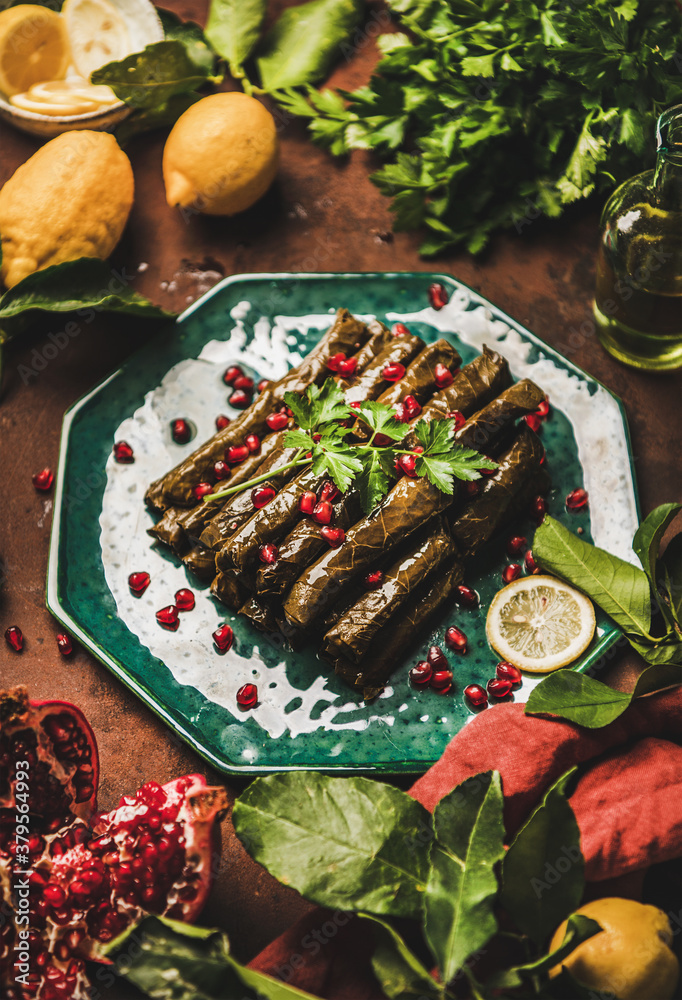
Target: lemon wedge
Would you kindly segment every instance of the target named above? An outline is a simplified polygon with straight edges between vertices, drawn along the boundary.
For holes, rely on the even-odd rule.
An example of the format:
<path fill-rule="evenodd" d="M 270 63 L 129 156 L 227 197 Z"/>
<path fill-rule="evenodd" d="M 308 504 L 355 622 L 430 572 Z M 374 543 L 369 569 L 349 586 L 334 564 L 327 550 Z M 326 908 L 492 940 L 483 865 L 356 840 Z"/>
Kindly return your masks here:
<path fill-rule="evenodd" d="M 47 81 L 35 84 L 26 92 L 10 96 L 10 103 L 20 109 L 45 115 L 62 116 L 76 115 L 105 109 L 119 100 L 109 87 L 101 85 L 95 86 L 80 78 L 70 77 L 64 80 Z"/>
<path fill-rule="evenodd" d="M 47 8 L 31 4 L 21 4 L 0 12 L 0 90 L 9 96 L 27 91 L 33 84 L 49 79 L 57 79 L 65 75 L 69 62 L 69 42 L 62 17 L 57 13 Z"/>
<path fill-rule="evenodd" d="M 92 72 L 111 61 L 123 59 L 132 52 L 133 48 L 125 21 L 117 9 L 107 0 L 66 0 L 61 11 L 71 45 L 72 61 L 79 74 L 89 81 Z M 41 79 L 49 78 L 46 73 Z"/>
<path fill-rule="evenodd" d="M 553 577 L 544 575 L 533 575 L 516 580 L 498 592 L 491 603 L 486 620 L 486 635 L 491 646 L 504 660 L 525 671 L 539 673 L 549 672 L 572 663 L 582 654 L 589 644 L 595 631 L 595 613 L 591 601 L 580 592 Z"/>

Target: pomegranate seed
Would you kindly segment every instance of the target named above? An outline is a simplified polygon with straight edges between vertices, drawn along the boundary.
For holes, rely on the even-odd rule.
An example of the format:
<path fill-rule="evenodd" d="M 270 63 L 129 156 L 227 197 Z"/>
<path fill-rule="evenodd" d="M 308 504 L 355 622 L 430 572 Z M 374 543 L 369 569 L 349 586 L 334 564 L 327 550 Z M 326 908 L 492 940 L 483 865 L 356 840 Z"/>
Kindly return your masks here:
<path fill-rule="evenodd" d="M 392 333 L 394 337 L 407 336 L 411 336 L 409 329 L 402 323 L 395 323 L 392 328 Z"/>
<path fill-rule="evenodd" d="M 567 509 L 573 511 L 579 510 L 587 506 L 588 502 L 588 494 L 583 488 L 576 488 L 567 495 L 565 502 Z"/>
<path fill-rule="evenodd" d="M 330 357 L 327 363 L 327 367 L 330 371 L 334 372 L 338 372 L 340 363 L 347 360 L 346 356 L 343 352 L 338 352 Z"/>
<path fill-rule="evenodd" d="M 214 464 L 213 471 L 214 476 L 217 481 L 221 481 L 229 478 L 231 471 L 229 467 L 225 461 L 219 460 Z"/>
<path fill-rule="evenodd" d="M 251 454 L 257 454 L 260 450 L 261 444 L 260 437 L 256 434 L 253 433 L 246 436 L 244 443 Z"/>
<path fill-rule="evenodd" d="M 532 550 L 529 549 L 525 554 L 524 563 L 527 573 L 534 573 L 538 568 L 538 567 L 533 555 Z"/>
<path fill-rule="evenodd" d="M 233 630 L 229 624 L 224 623 L 215 630 L 212 634 L 213 641 L 220 652 L 227 652 L 231 647 L 233 642 L 234 636 Z"/>
<path fill-rule="evenodd" d="M 479 602 L 478 595 L 475 591 L 468 587 L 463 585 L 457 586 L 457 598 L 458 602 L 461 606 L 470 608 L 477 607 Z"/>
<path fill-rule="evenodd" d="M 454 382 L 454 376 L 450 370 L 446 366 L 441 363 L 437 363 L 434 370 L 434 379 L 436 386 L 440 389 L 448 387 Z"/>
<path fill-rule="evenodd" d="M 440 647 L 436 645 L 432 645 L 429 649 L 427 655 L 427 660 L 435 670 L 440 671 L 449 670 L 449 665 L 448 661 Z"/>
<path fill-rule="evenodd" d="M 243 445 L 232 446 L 227 449 L 225 455 L 225 461 L 231 465 L 241 464 L 249 455 L 249 447 L 244 443 Z"/>
<path fill-rule="evenodd" d="M 502 579 L 505 584 L 509 584 L 520 577 L 522 572 L 522 567 L 518 564 L 514 563 L 505 567 L 502 573 Z"/>
<path fill-rule="evenodd" d="M 228 403 L 233 407 L 239 409 L 245 409 L 252 403 L 252 395 L 241 389 L 238 389 L 233 392 L 228 399 Z"/>
<path fill-rule="evenodd" d="M 540 496 L 535 497 L 531 503 L 530 510 L 531 515 L 538 525 L 542 523 L 544 519 L 546 511 L 546 504 L 544 498 Z"/>
<path fill-rule="evenodd" d="M 158 623 L 164 627 L 174 631 L 179 627 L 179 621 L 178 610 L 175 605 L 169 605 L 157 611 L 155 616 Z"/>
<path fill-rule="evenodd" d="M 506 661 L 500 661 L 496 667 L 496 675 L 499 679 L 509 681 L 513 687 L 521 685 L 523 679 L 521 672 L 517 667 Z"/>
<path fill-rule="evenodd" d="M 486 706 L 488 702 L 488 698 L 485 690 L 479 684 L 471 684 L 464 688 L 464 695 L 474 707 L 479 707 Z"/>
<path fill-rule="evenodd" d="M 234 380 L 233 385 L 236 390 L 243 390 L 247 392 L 252 393 L 254 389 L 254 380 L 246 375 L 240 375 Z"/>
<path fill-rule="evenodd" d="M 192 591 L 187 588 L 182 588 L 175 593 L 175 606 L 178 611 L 189 611 L 195 608 L 195 597 Z"/>
<path fill-rule="evenodd" d="M 446 693 L 451 689 L 453 676 L 452 672 L 448 669 L 443 669 L 441 670 L 435 669 L 430 680 L 430 686 L 442 693 Z"/>
<path fill-rule="evenodd" d="M 313 511 L 313 519 L 318 523 L 324 525 L 330 525 L 333 515 L 333 506 L 327 501 L 322 501 L 317 503 Z"/>
<path fill-rule="evenodd" d="M 132 447 L 125 441 L 115 442 L 113 449 L 113 455 L 116 462 L 120 464 L 129 464 L 134 462 L 134 455 Z"/>
<path fill-rule="evenodd" d="M 498 699 L 503 698 L 510 694 L 512 690 L 512 683 L 510 680 L 496 677 L 488 681 L 486 688 L 488 694 L 493 697 Z"/>
<path fill-rule="evenodd" d="M 216 429 L 219 431 L 226 428 L 231 423 L 231 419 L 227 415 L 221 414 L 216 418 L 215 423 Z"/>
<path fill-rule="evenodd" d="M 239 689 L 236 696 L 236 700 L 239 707 L 243 709 L 249 709 L 255 706 L 258 701 L 258 694 L 257 685 L 248 682 Z"/>
<path fill-rule="evenodd" d="M 381 433 L 379 433 L 374 435 L 374 442 L 377 447 L 386 447 L 392 444 L 393 442 L 391 438 Z"/>
<path fill-rule="evenodd" d="M 9 626 L 5 632 L 5 638 L 8 645 L 16 652 L 20 652 L 23 648 L 23 634 L 21 630 L 18 626 Z"/>
<path fill-rule="evenodd" d="M 276 490 L 271 486 L 266 486 L 255 487 L 251 493 L 252 502 L 255 509 L 260 509 L 266 506 L 276 495 Z"/>
<path fill-rule="evenodd" d="M 257 392 L 261 393 L 271 384 L 271 380 L 264 378 L 257 383 Z"/>
<path fill-rule="evenodd" d="M 405 423 L 409 422 L 410 418 L 409 413 L 404 403 L 405 402 L 398 402 L 395 406 L 395 419 L 401 423 Z"/>
<path fill-rule="evenodd" d="M 539 432 L 542 423 L 541 418 L 534 413 L 525 415 L 523 419 L 524 419 L 530 429 L 535 433 Z"/>
<path fill-rule="evenodd" d="M 442 309 L 449 302 L 449 296 L 444 286 L 440 283 L 434 283 L 429 286 L 428 292 L 428 296 L 431 307 L 436 310 Z"/>
<path fill-rule="evenodd" d="M 131 573 L 128 578 L 128 584 L 130 589 L 135 595 L 140 596 L 144 593 L 150 583 L 150 575 L 146 572 L 143 571 Z"/>
<path fill-rule="evenodd" d="M 467 652 L 467 637 L 465 633 L 456 627 L 452 626 L 447 629 L 445 635 L 445 641 L 449 648 L 458 653 L 463 654 Z"/>
<path fill-rule="evenodd" d="M 320 532 L 321 537 L 325 539 L 331 548 L 338 548 L 345 540 L 345 531 L 341 528 L 323 527 Z"/>
<path fill-rule="evenodd" d="M 454 421 L 454 430 L 456 431 L 460 429 L 466 423 L 466 419 L 462 412 L 458 410 L 453 411 L 448 411 L 446 414 L 446 419 L 450 419 Z"/>
<path fill-rule="evenodd" d="M 526 537 L 520 536 L 512 536 L 507 543 L 507 554 L 511 557 L 520 557 L 527 548 L 527 541 Z"/>
<path fill-rule="evenodd" d="M 68 634 L 59 633 L 56 638 L 58 649 L 63 656 L 69 656 L 72 652 L 73 648 L 71 640 Z"/>
<path fill-rule="evenodd" d="M 401 454 L 396 460 L 395 464 L 397 471 L 411 478 L 417 478 L 417 474 L 415 470 L 416 462 L 415 456 L 410 454 Z"/>
<path fill-rule="evenodd" d="M 213 485 L 209 483 L 205 482 L 201 482 L 194 487 L 193 492 L 194 496 L 199 500 L 201 500 L 206 496 L 213 492 Z"/>
<path fill-rule="evenodd" d="M 66 899 L 66 895 L 63 889 L 59 886 L 51 883 L 47 885 L 43 891 L 43 899 L 52 907 L 58 909 L 64 906 Z"/>
<path fill-rule="evenodd" d="M 381 373 L 383 380 L 390 382 L 396 382 L 402 379 L 405 375 L 406 369 L 401 363 L 396 362 L 386 365 L 383 369 Z"/>
<path fill-rule="evenodd" d="M 171 421 L 171 434 L 174 441 L 179 444 L 183 444 L 189 442 L 191 436 L 191 428 L 187 420 L 180 418 Z"/>
<path fill-rule="evenodd" d="M 239 365 L 229 366 L 223 375 L 223 382 L 228 385 L 233 385 L 236 379 L 244 374 L 242 369 Z"/>
<path fill-rule="evenodd" d="M 352 357 L 339 361 L 338 366 L 338 374 L 344 377 L 349 377 L 355 374 L 357 366 L 356 358 Z"/>
<path fill-rule="evenodd" d="M 32 476 L 32 482 L 35 489 L 44 492 L 49 491 L 52 486 L 54 478 L 54 474 L 50 468 L 45 468 Z"/>
<path fill-rule="evenodd" d="M 408 415 L 408 419 L 411 420 L 417 417 L 422 412 L 422 407 L 416 398 L 412 395 L 407 395 L 402 402 L 402 404 Z"/>
<path fill-rule="evenodd" d="M 320 496 L 320 501 L 333 503 L 341 496 L 340 492 L 334 483 L 326 480 L 322 488 Z"/>
<path fill-rule="evenodd" d="M 274 431 L 279 431 L 287 426 L 289 418 L 285 412 L 279 411 L 278 412 L 274 412 L 268 415 L 266 419 L 266 423 L 269 428 Z"/>
<path fill-rule="evenodd" d="M 360 409 L 362 405 L 362 401 L 354 401 L 350 403 L 349 402 L 349 407 L 358 410 Z"/>
<path fill-rule="evenodd" d="M 549 415 L 550 411 L 550 406 L 548 397 L 541 402 L 535 412 L 542 419 L 547 419 Z"/>
<path fill-rule="evenodd" d="M 306 491 L 299 497 L 299 510 L 306 515 L 312 515 L 317 504 L 317 497 L 315 493 L 311 491 Z"/>
<path fill-rule="evenodd" d="M 259 548 L 258 553 L 259 559 L 264 563 L 270 565 L 274 564 L 277 561 L 279 553 L 277 546 L 272 543 L 266 543 Z"/>
<path fill-rule="evenodd" d="M 433 674 L 433 668 L 427 661 L 421 660 L 415 666 L 411 668 L 408 675 L 411 683 L 416 686 L 423 686 L 429 683 Z"/>
<path fill-rule="evenodd" d="M 382 585 L 384 577 L 383 571 L 379 570 L 368 573 L 363 580 L 363 584 L 366 590 L 373 590 L 377 589 Z"/>

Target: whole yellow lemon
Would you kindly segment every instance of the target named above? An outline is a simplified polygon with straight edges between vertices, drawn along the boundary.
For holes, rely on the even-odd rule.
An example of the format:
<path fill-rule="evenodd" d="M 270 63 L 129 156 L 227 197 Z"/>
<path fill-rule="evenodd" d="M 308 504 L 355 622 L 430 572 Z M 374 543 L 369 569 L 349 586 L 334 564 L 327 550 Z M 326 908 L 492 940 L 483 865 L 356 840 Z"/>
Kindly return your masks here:
<path fill-rule="evenodd" d="M 177 121 L 167 139 L 163 156 L 163 174 L 168 204 L 210 215 L 232 215 L 247 209 L 263 196 L 275 178 L 278 162 L 278 139 L 273 117 L 259 101 L 245 94 L 236 92 L 214 94 L 199 101 L 188 109 Z"/>
<path fill-rule="evenodd" d="M 2 243 L 2 264 L 0 275 L 9 289 L 28 275 L 51 265 L 82 257 L 106 258 L 119 241 L 133 203 L 134 179 L 130 162 L 111 134 L 87 130 L 65 132 L 47 143 L 15 171 L 0 191 L 0 235 Z"/>
<path fill-rule="evenodd" d="M 576 911 L 598 922 L 603 930 L 578 946 L 562 963 L 579 980 L 589 988 L 616 996 L 621 1000 L 673 1000 L 679 977 L 679 963 L 671 948 L 673 935 L 667 915 L 658 908 L 627 899 L 605 898 L 590 902 Z M 558 948 L 563 939 L 567 924 L 565 920 L 558 928 L 551 941 L 550 950 Z M 549 974 L 552 978 L 560 973 L 562 966 L 555 966 Z"/>

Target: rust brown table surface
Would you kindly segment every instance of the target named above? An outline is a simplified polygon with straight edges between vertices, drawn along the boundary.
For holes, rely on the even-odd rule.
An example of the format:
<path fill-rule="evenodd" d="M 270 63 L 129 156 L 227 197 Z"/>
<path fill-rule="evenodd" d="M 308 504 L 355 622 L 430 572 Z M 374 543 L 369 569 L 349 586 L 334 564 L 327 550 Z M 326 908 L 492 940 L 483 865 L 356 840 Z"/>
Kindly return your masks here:
<path fill-rule="evenodd" d="M 629 420 L 642 513 L 663 502 L 681 497 L 678 446 L 681 381 L 678 376 L 645 374 L 621 366 L 600 348 L 592 327 L 590 310 L 599 206 L 578 210 L 554 224 L 535 221 L 520 233 L 497 238 L 486 255 L 476 260 L 461 252 L 430 261 L 419 259 L 417 234 L 392 234 L 388 202 L 368 180 L 373 159 L 360 153 L 340 164 L 310 144 L 301 125 L 294 123 L 281 128 L 282 158 L 277 183 L 261 204 L 236 219 L 191 217 L 186 221 L 166 205 L 161 173 L 164 132 L 139 137 L 127 147 L 135 173 L 136 197 L 131 220 L 111 263 L 135 276 L 132 287 L 168 309 L 181 310 L 223 276 L 243 272 L 445 270 L 477 290 L 624 399 Z M 5 582 L 0 597 L 0 632 L 13 623 L 23 628 L 27 644 L 19 656 L 1 642 L 0 684 L 27 683 L 35 697 L 68 699 L 83 708 L 98 737 L 101 759 L 100 808 L 110 809 L 121 795 L 151 778 L 161 781 L 207 767 L 189 748 L 179 747 L 162 723 L 94 658 L 79 647 L 68 661 L 59 655 L 54 638 L 60 629 L 45 608 L 45 579 L 51 515 L 50 497 L 34 491 L 30 475 L 45 466 L 56 467 L 63 410 L 115 368 L 152 334 L 137 320 L 100 317 L 33 377 L 21 379 L 19 365 L 31 367 L 48 342 L 49 325 L 8 351 L 0 410 L 0 548 Z M 238 956 L 247 960 L 306 909 L 306 904 L 251 862 L 235 838 L 228 817 L 223 825 L 223 865 L 202 922 L 226 929 Z M 0 123 L 0 184 L 38 148 L 39 142 Z M 370 40 L 334 73 L 333 83 L 349 88 L 365 82 L 378 55 Z M 602 676 L 621 688 L 629 686 L 642 664 L 633 653 L 622 653 Z M 204 22 L 205 6 L 202 0 L 165 0 L 179 15 Z M 227 778 L 231 796 L 244 786 Z M 130 995 L 123 986 L 109 997 Z M 224 775 L 208 774 L 209 780 L 225 781 Z"/>

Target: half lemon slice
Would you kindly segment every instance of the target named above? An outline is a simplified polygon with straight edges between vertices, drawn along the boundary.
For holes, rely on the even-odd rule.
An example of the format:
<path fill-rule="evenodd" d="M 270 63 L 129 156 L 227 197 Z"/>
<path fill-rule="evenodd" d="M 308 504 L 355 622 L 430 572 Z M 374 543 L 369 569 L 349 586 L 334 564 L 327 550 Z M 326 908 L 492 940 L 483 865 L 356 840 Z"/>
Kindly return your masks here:
<path fill-rule="evenodd" d="M 585 651 L 595 632 L 595 612 L 591 601 L 577 590 L 551 576 L 533 575 L 514 581 L 497 593 L 490 605 L 486 621 L 486 635 L 491 646 L 505 660 L 525 671 L 539 673 L 549 672 L 572 663 Z"/>
<path fill-rule="evenodd" d="M 8 96 L 26 91 L 35 83 L 45 80 L 64 76 L 69 62 L 69 43 L 62 18 L 54 11 L 35 4 L 21 4 L 0 12 L 0 90 Z"/>
<path fill-rule="evenodd" d="M 122 59 L 131 53 L 133 49 L 125 21 L 115 6 L 106 0 L 66 0 L 62 12 L 71 46 L 72 60 L 79 74 L 88 81 L 92 72 L 110 62 Z"/>

